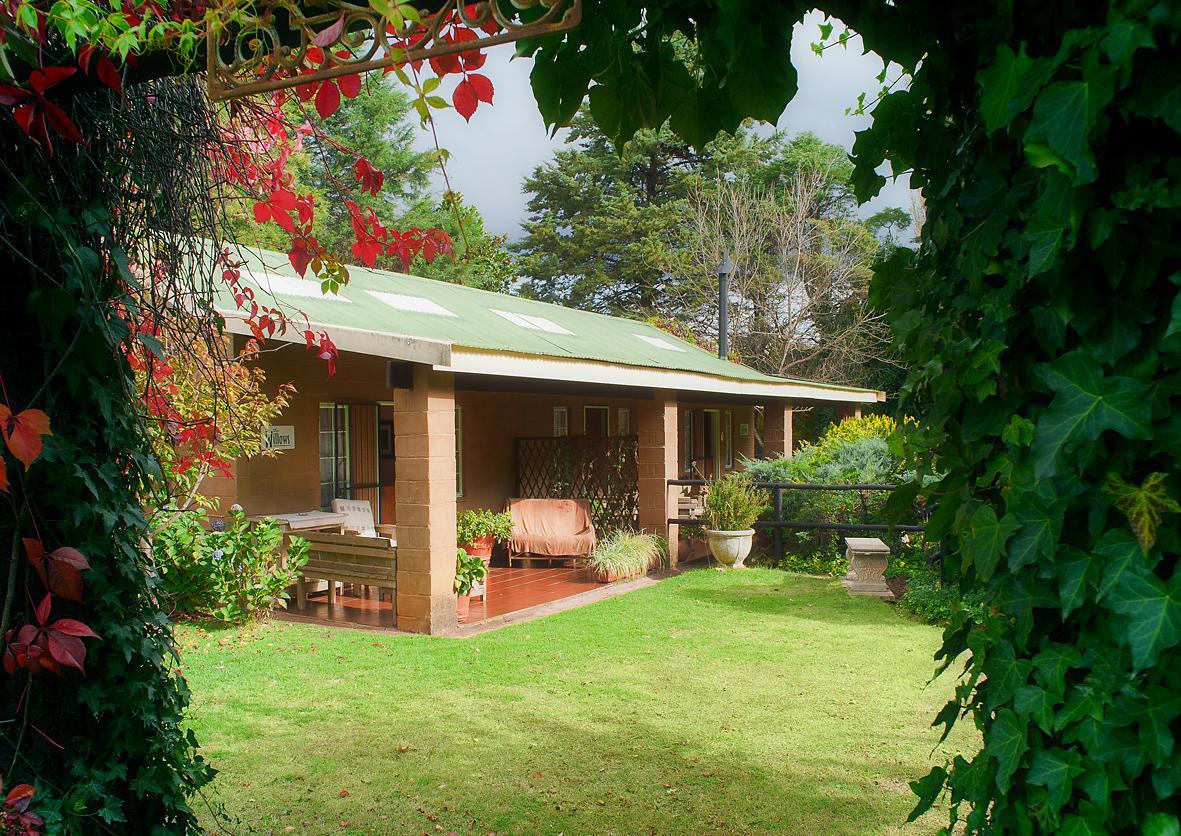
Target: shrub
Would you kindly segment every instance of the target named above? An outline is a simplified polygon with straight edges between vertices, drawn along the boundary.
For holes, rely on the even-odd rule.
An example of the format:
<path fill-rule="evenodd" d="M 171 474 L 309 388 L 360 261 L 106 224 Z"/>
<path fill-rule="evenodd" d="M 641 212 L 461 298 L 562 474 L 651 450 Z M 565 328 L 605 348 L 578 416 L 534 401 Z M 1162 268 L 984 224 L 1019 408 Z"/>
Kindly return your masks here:
<path fill-rule="evenodd" d="M 977 593 L 965 599 L 955 585 L 940 586 L 938 572 L 928 569 L 924 571 L 916 571 L 909 576 L 906 592 L 898 604 L 900 609 L 925 622 L 937 625 L 946 625 L 957 611 L 966 609 L 970 617 L 977 623 L 984 623 L 984 608 L 981 595 Z"/>
<path fill-rule="evenodd" d="M 507 513 L 497 513 L 487 509 L 463 511 L 457 515 L 457 544 L 468 545 L 484 537 L 491 535 L 496 542 L 504 543 L 512 539 L 513 528 L 511 515 Z"/>
<path fill-rule="evenodd" d="M 214 618 L 226 622 L 239 623 L 268 614 L 279 601 L 287 598 L 286 588 L 297 580 L 299 569 L 307 562 L 308 542 L 298 537 L 290 537 L 285 568 L 278 565 L 284 532 L 272 520 L 248 521 L 241 510 L 231 512 L 224 525 L 218 520 L 207 528 L 204 512 L 182 514 L 165 527 L 155 532 L 152 541 L 152 550 L 161 596 L 173 610 L 190 616 Z"/>
<path fill-rule="evenodd" d="M 899 484 L 911 478 L 904 465 L 891 451 L 887 439 L 898 426 L 890 416 L 870 415 L 860 419 L 850 418 L 830 426 L 814 444 L 804 444 L 790 457 L 744 461 L 745 471 L 761 482 L 836 484 Z M 828 523 L 880 523 L 886 520 L 885 507 L 889 494 L 884 491 L 833 491 L 783 490 L 782 495 L 783 517 L 788 520 Z M 777 566 L 791 571 L 832 576 L 842 576 L 847 570 L 843 532 L 826 529 L 784 530 L 785 555 Z M 891 549 L 891 573 L 907 575 L 913 566 L 922 566 L 922 536 L 886 533 L 880 536 Z M 765 554 L 771 550 L 765 534 L 759 542 L 759 552 Z M 918 512 L 903 522 L 919 522 Z"/>
<path fill-rule="evenodd" d="M 664 539 L 656 535 L 621 531 L 613 534 L 598 543 L 594 552 L 587 560 L 585 565 L 588 572 L 605 576 L 626 577 L 645 573 L 652 567 L 663 565 L 668 561 L 668 544 Z"/>
<path fill-rule="evenodd" d="M 767 492 L 756 487 L 752 475 L 742 472 L 733 472 L 705 488 L 703 517 L 708 527 L 717 531 L 741 531 L 749 529 L 762 513 L 769 509 L 770 498 Z"/>

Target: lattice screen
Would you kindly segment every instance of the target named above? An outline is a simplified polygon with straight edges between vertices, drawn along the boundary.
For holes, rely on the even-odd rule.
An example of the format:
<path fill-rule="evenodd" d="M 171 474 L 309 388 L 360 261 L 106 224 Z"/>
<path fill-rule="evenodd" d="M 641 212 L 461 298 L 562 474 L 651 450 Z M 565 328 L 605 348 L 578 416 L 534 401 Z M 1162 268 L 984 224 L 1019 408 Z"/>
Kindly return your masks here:
<path fill-rule="evenodd" d="M 638 526 L 638 436 L 599 438 L 582 436 L 515 438 L 517 481 L 517 496 L 524 498 L 572 498 L 589 500 L 596 530 L 601 537 L 619 530 L 636 530 Z"/>

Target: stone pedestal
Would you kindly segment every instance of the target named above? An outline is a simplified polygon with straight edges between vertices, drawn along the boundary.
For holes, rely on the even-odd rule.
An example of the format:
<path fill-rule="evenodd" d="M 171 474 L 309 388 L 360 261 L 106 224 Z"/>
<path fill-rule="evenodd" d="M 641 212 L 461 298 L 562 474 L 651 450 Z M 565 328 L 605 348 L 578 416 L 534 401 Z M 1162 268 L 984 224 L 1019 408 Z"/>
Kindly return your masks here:
<path fill-rule="evenodd" d="M 887 567 L 890 551 L 884 542 L 877 538 L 846 538 L 848 565 L 848 572 L 842 582 L 849 594 L 875 597 L 885 600 L 895 600 L 895 597 L 885 582 L 884 573 Z"/>

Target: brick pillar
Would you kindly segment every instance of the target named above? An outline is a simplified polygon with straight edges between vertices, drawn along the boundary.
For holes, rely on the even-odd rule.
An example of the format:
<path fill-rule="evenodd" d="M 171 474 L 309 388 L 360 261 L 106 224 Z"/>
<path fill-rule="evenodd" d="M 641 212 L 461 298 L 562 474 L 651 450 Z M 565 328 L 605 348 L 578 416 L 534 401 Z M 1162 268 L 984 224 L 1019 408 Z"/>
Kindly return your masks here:
<path fill-rule="evenodd" d="M 413 369 L 413 388 L 394 391 L 395 483 L 397 534 L 397 628 L 407 631 L 436 634 L 452 629 L 457 625 L 453 587 L 456 547 L 455 399 L 453 375 L 417 365 Z"/>
<path fill-rule="evenodd" d="M 672 490 L 667 487 L 667 480 L 678 478 L 678 411 L 675 391 L 656 390 L 652 401 L 644 402 L 640 405 L 636 427 L 639 441 L 638 454 L 639 484 L 639 524 L 644 531 L 668 536 L 672 565 L 676 565 L 678 546 L 678 526 L 668 526 L 667 520 L 678 515 Z"/>
<path fill-rule="evenodd" d="M 793 442 L 793 430 L 792 426 L 793 410 L 790 402 L 777 401 L 767 404 L 764 408 L 763 448 L 765 457 L 774 457 L 779 455 L 790 456 L 792 452 Z"/>

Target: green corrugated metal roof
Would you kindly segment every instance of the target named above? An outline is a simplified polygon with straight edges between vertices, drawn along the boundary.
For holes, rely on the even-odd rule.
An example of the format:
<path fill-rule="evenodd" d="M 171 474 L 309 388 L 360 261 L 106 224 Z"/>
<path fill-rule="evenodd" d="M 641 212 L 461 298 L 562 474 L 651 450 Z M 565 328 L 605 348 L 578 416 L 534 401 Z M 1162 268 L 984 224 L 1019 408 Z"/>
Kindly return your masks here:
<path fill-rule="evenodd" d="M 285 308 L 303 311 L 312 322 L 330 329 L 334 326 L 449 343 L 456 347 L 606 362 L 625 365 L 685 371 L 732 379 L 783 383 L 787 379 L 769 376 L 747 367 L 727 361 L 644 322 L 599 314 L 404 274 L 350 265 L 350 281 L 337 297 L 321 295 L 319 282 L 299 278 L 283 254 L 243 248 L 243 278 L 273 295 Z M 218 305 L 224 310 L 234 310 L 233 299 L 223 289 Z M 265 294 L 258 301 L 266 305 Z"/>

